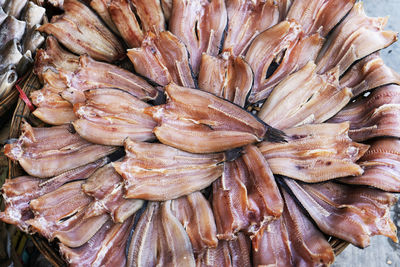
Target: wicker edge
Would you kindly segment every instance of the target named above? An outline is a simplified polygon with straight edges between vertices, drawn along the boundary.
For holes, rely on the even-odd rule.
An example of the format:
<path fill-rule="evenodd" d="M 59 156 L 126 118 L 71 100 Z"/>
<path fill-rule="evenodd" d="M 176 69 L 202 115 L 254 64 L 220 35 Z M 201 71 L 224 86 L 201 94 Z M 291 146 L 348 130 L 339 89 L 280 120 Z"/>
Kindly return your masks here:
<path fill-rule="evenodd" d="M 36 234 L 32 236 L 33 242 L 38 249 L 46 258 L 50 262 L 57 267 L 62 267 L 66 266 L 66 263 L 60 255 L 56 249 L 55 245 L 50 243 L 45 239 Z M 22 118 L 26 118 L 32 121 L 40 122 L 31 115 L 30 111 L 25 102 L 19 99 L 15 110 L 13 115 L 11 124 L 10 129 L 9 138 L 18 138 L 20 134 L 20 129 Z M 36 75 L 32 71 L 24 83 L 22 89 L 28 97 L 31 91 L 40 89 L 41 85 Z M 338 256 L 349 244 L 348 242 L 335 238 L 330 238 L 329 242 L 333 249 L 336 256 Z M 21 168 L 18 163 L 10 161 L 9 159 L 8 164 L 9 168 L 8 177 L 9 179 L 16 176 L 24 174 Z"/>

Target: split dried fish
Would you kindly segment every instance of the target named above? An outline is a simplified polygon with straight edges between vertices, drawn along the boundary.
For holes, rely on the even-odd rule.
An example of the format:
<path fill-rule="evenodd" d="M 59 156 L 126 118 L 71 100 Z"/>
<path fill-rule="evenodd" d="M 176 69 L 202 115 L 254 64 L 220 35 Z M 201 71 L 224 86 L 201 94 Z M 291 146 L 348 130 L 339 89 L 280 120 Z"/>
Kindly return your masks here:
<path fill-rule="evenodd" d="M 221 176 L 223 168 L 221 164 L 224 160 L 224 156 L 222 153 L 214 154 L 191 154 L 162 144 L 134 142 L 127 138 L 125 145 L 126 156 L 123 161 L 113 163 L 114 168 L 124 179 L 125 197 L 130 198 L 160 201 L 172 199 L 198 191 L 207 187 L 215 180 Z"/>
<path fill-rule="evenodd" d="M 284 141 L 284 133 L 261 122 L 255 117 L 238 106 L 204 91 L 182 87 L 171 84 L 164 88 L 168 98 L 167 104 L 148 108 L 146 112 L 152 115 L 154 119 L 158 122 L 158 126 L 154 130 L 154 132 L 160 142 L 182 150 L 194 153 L 208 153 L 219 152 L 240 147 L 249 144 L 262 141 L 264 139 L 270 140 L 276 142 Z"/>
<path fill-rule="evenodd" d="M 171 17 L 169 21 L 169 30 L 181 40 L 187 47 L 190 57 L 190 64 L 195 74 L 197 74 L 199 70 L 202 53 L 206 53 L 215 57 L 219 52 L 222 43 L 224 31 L 227 25 L 227 13 L 224 0 L 194 0 L 190 1 L 186 0 L 173 0 Z"/>
<path fill-rule="evenodd" d="M 288 143 L 281 143 L 263 142 L 258 146 L 267 161 L 273 173 L 286 176 L 306 182 L 313 183 L 329 180 L 340 177 L 353 176 L 362 175 L 363 169 L 356 163 L 370 147 L 353 141 L 348 137 L 349 123 L 333 124 L 320 124 L 306 125 L 285 130 L 288 137 Z"/>
<path fill-rule="evenodd" d="M 97 16 L 86 6 L 82 3 L 76 0 L 65 0 L 63 6 L 65 12 L 61 15 L 53 17 L 52 21 L 41 26 L 38 30 L 55 36 L 62 44 L 73 52 L 79 54 L 87 54 L 95 59 L 110 62 L 121 59 L 125 56 L 123 48 L 115 36 L 105 27 Z"/>
<path fill-rule="evenodd" d="M 139 48 L 128 49 L 127 55 L 133 64 L 137 72 L 158 84 L 164 86 L 172 82 L 182 86 L 194 88 L 195 86 L 189 63 L 188 53 L 184 44 L 174 35 L 168 31 L 164 31 L 157 34 L 150 32 L 146 35 Z"/>
<path fill-rule="evenodd" d="M 97 160 L 115 151 L 115 147 L 96 145 L 90 143 L 81 138 L 78 134 L 74 134 L 69 131 L 69 125 L 57 126 L 46 128 L 36 128 L 32 127 L 25 121 L 21 127 L 22 133 L 17 142 L 5 145 L 5 155 L 11 159 L 19 162 L 22 168 L 30 175 L 41 178 L 56 176 L 64 172 Z"/>
<path fill-rule="evenodd" d="M 115 34 L 120 35 L 120 34 L 113 21 L 111 17 L 110 13 L 108 9 L 112 1 L 110 0 L 91 0 L 90 3 L 91 8 L 96 11 L 96 12 L 102 19 L 107 25 Z"/>

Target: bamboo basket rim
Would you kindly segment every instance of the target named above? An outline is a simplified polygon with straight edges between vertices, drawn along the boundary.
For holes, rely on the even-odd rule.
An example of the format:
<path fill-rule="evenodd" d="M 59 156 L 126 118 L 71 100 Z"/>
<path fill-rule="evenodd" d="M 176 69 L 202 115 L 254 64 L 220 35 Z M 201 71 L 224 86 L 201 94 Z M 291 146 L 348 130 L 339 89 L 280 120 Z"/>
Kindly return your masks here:
<path fill-rule="evenodd" d="M 58 251 L 55 242 L 50 243 L 46 239 L 36 234 L 31 235 L 33 242 L 38 249 L 46 258 L 54 266 L 59 267 L 63 267 L 67 265 L 65 261 Z M 13 114 L 10 129 L 9 138 L 18 138 L 20 132 L 20 128 L 23 118 L 26 118 L 31 115 L 32 117 L 30 110 L 22 99 L 19 99 L 15 110 Z M 29 96 L 30 92 L 34 90 L 38 90 L 42 87 L 36 75 L 32 71 L 22 85 L 22 90 Z M 332 247 L 335 254 L 337 256 L 344 251 L 344 250 L 349 244 L 348 242 L 335 238 L 329 238 L 329 242 Z M 21 174 L 21 168 L 17 162 L 13 162 L 9 158 L 8 163 L 9 170 L 8 171 L 8 179 L 11 179 L 17 175 Z"/>

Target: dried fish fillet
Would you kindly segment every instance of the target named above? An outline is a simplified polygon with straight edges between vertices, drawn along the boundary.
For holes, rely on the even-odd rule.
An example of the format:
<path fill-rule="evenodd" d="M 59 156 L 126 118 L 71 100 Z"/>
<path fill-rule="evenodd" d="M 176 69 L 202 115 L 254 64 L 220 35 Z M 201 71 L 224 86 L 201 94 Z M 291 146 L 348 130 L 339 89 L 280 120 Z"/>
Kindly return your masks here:
<path fill-rule="evenodd" d="M 196 266 L 201 267 L 208 267 L 219 266 L 223 267 L 227 266 L 234 267 L 251 266 L 250 253 L 250 248 L 251 246 L 249 238 L 244 235 L 243 233 L 239 232 L 237 239 L 228 241 L 220 240 L 217 248 L 212 248 L 208 249 L 196 259 Z"/>
<path fill-rule="evenodd" d="M 84 102 L 84 96 L 83 91 L 100 88 L 113 88 L 125 91 L 138 98 L 145 101 L 155 99 L 158 93 L 156 89 L 150 85 L 143 79 L 134 74 L 129 71 L 114 65 L 97 61 L 85 55 L 84 55 L 79 58 L 79 66 L 74 73 L 67 71 L 68 72 L 61 71 L 61 76 L 69 88 L 61 95 L 71 103 Z"/>
<path fill-rule="evenodd" d="M 288 137 L 288 143 L 279 143 L 263 142 L 258 146 L 267 161 L 273 173 L 286 176 L 306 182 L 314 183 L 341 177 L 362 175 L 363 169 L 355 162 L 368 150 L 369 146 L 352 141 L 348 136 L 349 123 L 333 124 L 321 124 L 307 125 L 284 130 Z"/>
<path fill-rule="evenodd" d="M 320 229 L 325 233 L 339 238 L 349 242 L 356 246 L 363 248 L 369 245 L 371 236 L 378 235 L 384 235 L 389 237 L 395 242 L 397 242 L 396 228 L 394 224 L 390 219 L 389 210 L 390 206 L 397 202 L 396 197 L 392 194 L 373 189 L 343 185 L 331 182 L 315 184 L 309 184 L 299 183 L 289 179 L 285 179 L 285 182 L 298 200 L 315 222 Z"/>
<path fill-rule="evenodd" d="M 282 190 L 285 201 L 285 208 L 282 217 L 270 223 L 264 233 L 258 251 L 253 250 L 253 266 L 266 266 L 270 265 L 275 266 L 328 266 L 333 263 L 335 257 L 332 248 L 325 237 L 304 214 L 286 191 Z"/>
<path fill-rule="evenodd" d="M 362 141 L 378 137 L 391 136 L 396 137 L 400 136 L 399 128 L 400 124 L 399 116 L 400 104 L 400 86 L 394 85 L 388 85 L 374 90 L 370 95 L 365 98 L 360 98 L 356 101 L 351 103 L 329 120 L 329 122 L 336 123 L 346 121 L 350 121 L 350 127 L 349 136 L 356 141 Z"/>
<path fill-rule="evenodd" d="M 190 241 L 183 227 L 176 217 L 172 214 L 171 207 L 171 200 L 160 204 L 156 202 L 149 202 L 148 207 L 139 220 L 134 232 L 128 248 L 127 257 L 127 262 L 126 266 L 131 267 L 135 266 L 139 267 L 160 265 L 161 266 L 195 266 L 195 262 Z"/>
<path fill-rule="evenodd" d="M 284 141 L 284 136 L 282 132 L 262 123 L 251 114 L 237 106 L 225 100 L 219 98 L 207 92 L 178 86 L 171 84 L 165 87 L 168 100 L 167 104 L 148 108 L 146 111 L 158 122 L 158 126 L 154 130 L 155 136 L 163 143 L 182 150 L 194 153 L 208 153 L 219 152 L 243 146 L 249 144 L 261 141 L 265 138 L 274 142 Z"/>
<path fill-rule="evenodd" d="M 94 172 L 82 186 L 82 190 L 88 195 L 93 197 L 95 201 L 90 203 L 86 216 L 88 218 L 94 216 L 98 216 L 105 213 L 109 213 L 115 223 L 122 223 L 142 207 L 144 200 L 128 199 L 123 198 L 124 189 L 123 188 L 122 178 L 114 169 L 110 163 Z"/>
<path fill-rule="evenodd" d="M 53 17 L 51 23 L 47 23 L 40 27 L 38 30 L 55 36 L 62 44 L 73 52 L 79 54 L 84 54 L 86 53 L 94 59 L 110 62 L 124 58 L 124 49 L 114 35 L 106 28 L 95 14 L 86 6 L 82 3 L 76 0 L 65 0 L 63 6 L 65 13 L 61 15 Z"/>
<path fill-rule="evenodd" d="M 132 227 L 134 221 L 132 216 L 122 224 L 116 224 L 109 220 L 104 224 L 88 242 L 77 248 L 71 248 L 63 244 L 59 244 L 60 251 L 68 263 L 70 267 L 87 266 L 98 267 L 103 266 L 124 267 L 126 263 L 125 251 L 126 247 L 126 243 L 129 236 L 129 232 Z"/>
<path fill-rule="evenodd" d="M 374 53 L 358 62 L 346 72 L 339 82 L 342 87 L 347 87 L 351 88 L 354 96 L 357 96 L 369 90 L 377 88 L 381 86 L 392 84 L 400 85 L 400 75 L 389 67 L 384 64 L 382 58 L 380 58 L 378 53 Z"/>
<path fill-rule="evenodd" d="M 224 0 L 194 0 L 190 1 L 186 0 L 173 0 L 171 16 L 169 22 L 169 30 L 180 39 L 182 40 L 190 54 L 190 64 L 195 74 L 197 74 L 199 70 L 202 53 L 206 53 L 215 57 L 219 52 L 224 32 L 227 25 L 227 13 Z"/>
<path fill-rule="evenodd" d="M 29 202 L 41 196 L 57 189 L 65 183 L 89 177 L 95 170 L 107 163 L 107 158 L 103 158 L 94 162 L 64 173 L 62 174 L 47 180 L 29 176 L 23 176 L 6 180 L 1 189 L 3 197 L 5 201 L 5 210 L 0 213 L 0 220 L 4 221 L 4 222 L 16 225 L 23 231 L 28 232 L 29 226 L 26 221 L 33 218 L 33 214 L 29 206 Z"/>
<path fill-rule="evenodd" d="M 242 107 L 245 105 L 247 96 L 253 85 L 253 73 L 250 67 L 242 57 L 230 57 L 226 60 L 224 57 L 218 58 L 203 53 L 199 72 L 198 83 L 200 89 L 211 93 L 217 96 L 222 97 Z"/>
<path fill-rule="evenodd" d="M 64 172 L 97 160 L 115 151 L 115 147 L 104 146 L 91 144 L 83 139 L 77 134 L 70 133 L 68 125 L 49 127 L 51 128 L 33 128 L 25 121 L 21 127 L 22 133 L 17 142 L 5 145 L 5 155 L 11 159 L 19 162 L 22 168 L 30 175 L 41 178 L 56 176 Z"/>
<path fill-rule="evenodd" d="M 120 35 L 120 34 L 114 23 L 112 19 L 109 11 L 108 8 L 112 1 L 113 0 L 91 0 L 90 3 L 91 9 L 92 7 L 107 25 L 115 34 Z"/>
<path fill-rule="evenodd" d="M 370 148 L 358 162 L 359 165 L 363 167 L 364 171 L 363 175 L 355 177 L 344 178 L 339 181 L 347 184 L 358 185 L 366 185 L 378 188 L 390 192 L 400 192 L 400 140 L 393 138 L 384 138 L 372 142 Z"/>
<path fill-rule="evenodd" d="M 127 55 L 133 64 L 137 72 L 158 84 L 164 86 L 172 82 L 182 86 L 194 88 L 195 86 L 189 63 L 188 53 L 184 44 L 174 35 L 169 30 L 156 34 L 149 32 L 146 36 L 140 47 L 136 48 L 128 49 Z"/>
<path fill-rule="evenodd" d="M 216 248 L 218 244 L 217 233 L 213 212 L 209 203 L 201 193 L 197 191 L 186 196 L 175 199 L 171 201 L 171 210 L 175 217 L 180 221 L 187 233 L 190 239 L 194 253 L 198 254 L 209 248 Z"/>
<path fill-rule="evenodd" d="M 329 37 L 317 60 L 318 69 L 318 73 L 322 74 L 337 66 L 339 67 L 339 74 L 342 75 L 354 62 L 390 45 L 397 40 L 397 33 L 390 31 L 384 31 L 383 29 L 387 22 L 387 18 L 373 18 L 367 17 L 364 11 L 362 2 L 358 2 L 354 6 L 352 10 L 344 20 L 333 32 Z"/>
<path fill-rule="evenodd" d="M 150 105 L 140 100 L 128 93 L 120 90 L 112 89 L 105 89 L 99 88 L 99 89 L 84 91 L 86 102 L 74 105 L 74 110 L 78 119 L 71 123 L 74 128 L 81 137 L 89 141 L 97 144 L 108 145 L 122 146 L 125 139 L 129 138 L 136 141 L 149 141 L 154 140 L 154 135 L 152 132 L 156 124 L 152 117 L 143 113 L 143 110 Z"/>
<path fill-rule="evenodd" d="M 308 62 L 316 59 L 318 53 L 322 46 L 324 39 L 317 33 L 310 36 L 304 35 L 301 27 L 296 21 L 283 21 L 258 35 L 251 44 L 246 54 L 245 60 L 249 63 L 254 72 L 254 85 L 248 100 L 252 103 L 257 102 L 267 98 L 273 88 L 288 75 L 303 67 Z"/>
<path fill-rule="evenodd" d="M 125 179 L 125 197 L 130 198 L 162 201 L 177 198 L 205 188 L 209 185 L 222 174 L 222 166 L 221 164 L 224 160 L 224 154 L 203 154 L 201 155 L 188 153 L 162 144 L 137 142 L 127 139 L 125 145 L 126 156 L 122 162 L 114 162 L 113 165 L 116 170 Z"/>
<path fill-rule="evenodd" d="M 244 55 L 250 43 L 259 33 L 264 31 L 274 25 L 278 23 L 280 15 L 279 8 L 275 3 L 277 1 L 269 0 L 265 1 L 235 0 L 226 0 L 226 6 L 229 22 L 223 47 L 223 51 L 229 52 L 233 56 L 239 56 Z"/>
<path fill-rule="evenodd" d="M 321 123 L 332 117 L 344 107 L 347 105 L 353 96 L 350 89 L 339 85 L 339 77 L 337 68 L 323 75 L 316 74 L 316 65 L 312 62 L 310 62 L 297 72 L 289 76 L 278 85 L 274 89 L 263 105 L 258 115 L 258 117 L 273 127 L 280 129 L 284 129 L 310 123 Z"/>
<path fill-rule="evenodd" d="M 225 162 L 224 171 L 222 177 L 213 184 L 213 208 L 217 226 L 219 239 L 231 240 L 236 238 L 239 231 L 246 232 L 252 238 L 254 247 L 258 247 L 259 241 L 265 226 L 271 221 L 281 216 L 283 209 L 283 201 L 273 175 L 265 159 L 257 147 L 253 146 L 248 146 L 244 149 L 242 158 L 237 159 L 232 162 Z"/>

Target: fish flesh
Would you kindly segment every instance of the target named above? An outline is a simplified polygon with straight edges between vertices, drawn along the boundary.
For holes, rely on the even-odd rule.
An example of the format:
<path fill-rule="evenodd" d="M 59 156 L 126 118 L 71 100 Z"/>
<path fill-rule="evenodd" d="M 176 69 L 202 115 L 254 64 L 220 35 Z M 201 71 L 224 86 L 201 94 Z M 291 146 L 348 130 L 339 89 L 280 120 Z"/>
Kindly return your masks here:
<path fill-rule="evenodd" d="M 122 146 L 125 139 L 129 138 L 136 141 L 151 141 L 155 139 L 153 132 L 156 123 L 151 116 L 144 114 L 144 109 L 150 105 L 140 100 L 134 96 L 124 91 L 113 89 L 100 89 L 89 90 L 84 92 L 87 102 L 74 105 L 74 112 L 78 119 L 72 122 L 73 127 L 81 137 L 89 141 L 97 144 L 108 145 Z"/>
<path fill-rule="evenodd" d="M 65 12 L 61 15 L 53 17 L 51 22 L 41 26 L 38 30 L 54 36 L 68 49 L 77 54 L 87 54 L 97 60 L 102 60 L 107 62 L 111 62 L 122 59 L 125 55 L 123 48 L 117 39 L 112 33 L 100 20 L 93 12 L 93 11 L 82 3 L 76 0 L 65 0 L 63 6 Z"/>
<path fill-rule="evenodd" d="M 169 23 L 169 30 L 181 40 L 187 47 L 190 57 L 190 62 L 193 72 L 198 75 L 202 53 L 206 53 L 210 55 L 215 56 L 219 54 L 220 47 L 222 46 L 223 36 L 228 21 L 226 8 L 224 0 L 194 0 L 190 1 L 184 0 L 172 0 L 172 11 Z"/>
<path fill-rule="evenodd" d="M 90 6 L 93 10 L 97 11 L 96 12 L 102 19 L 107 25 L 116 35 L 120 35 L 118 30 L 115 25 L 111 17 L 110 13 L 108 9 L 109 6 L 112 1 L 110 0 L 91 0 L 90 2 Z"/>
<path fill-rule="evenodd" d="M 145 112 L 150 113 L 159 124 L 154 130 L 154 132 L 160 142 L 185 151 L 193 153 L 209 153 L 220 152 L 240 147 L 249 144 L 259 142 L 265 139 L 275 142 L 281 142 L 285 140 L 284 133 L 261 122 L 254 116 L 238 106 L 230 102 L 217 97 L 210 93 L 199 90 L 182 87 L 173 84 L 169 84 L 165 89 L 167 96 L 167 104 L 147 108 Z"/>
<path fill-rule="evenodd" d="M 269 165 L 273 173 L 310 183 L 315 183 L 333 179 L 340 177 L 357 176 L 363 174 L 363 169 L 356 163 L 364 154 L 368 150 L 369 146 L 364 144 L 354 142 L 348 135 L 349 127 L 350 126 L 348 122 L 338 124 L 330 123 L 305 125 L 285 130 L 288 140 L 286 143 L 263 142 L 259 144 L 259 148 Z"/>
<path fill-rule="evenodd" d="M 160 85 L 164 86 L 172 82 L 182 86 L 195 88 L 195 84 L 192 76 L 192 72 L 189 65 L 188 53 L 184 44 L 174 35 L 170 31 L 166 31 L 156 34 L 150 32 L 146 35 L 140 47 L 127 50 L 127 54 L 134 66 L 136 72 L 143 76 Z"/>
<path fill-rule="evenodd" d="M 221 164 L 224 160 L 224 156 L 222 153 L 206 154 L 194 154 L 185 152 L 163 144 L 135 142 L 127 138 L 125 142 L 126 157 L 120 162 L 116 162 L 112 163 L 114 168 L 124 178 L 125 197 L 129 198 L 150 200 L 157 201 L 163 201 L 180 197 L 208 187 L 216 179 L 221 176 L 223 168 Z"/>
<path fill-rule="evenodd" d="M 244 107 L 246 102 L 247 96 L 253 85 L 253 73 L 250 67 L 242 57 L 230 57 L 226 59 L 223 55 L 221 58 L 203 54 L 198 78 L 198 87 L 203 90 L 225 99 L 242 107 Z"/>
<path fill-rule="evenodd" d="M 104 146 L 92 144 L 81 138 L 78 134 L 70 132 L 70 126 L 66 125 L 43 128 L 35 128 L 24 121 L 21 127 L 21 134 L 18 140 L 11 144 L 5 145 L 5 155 L 14 161 L 18 161 L 21 166 L 29 175 L 41 178 L 56 176 L 64 172 L 78 167 L 94 161 L 114 152 L 117 148 L 109 146 Z"/>

